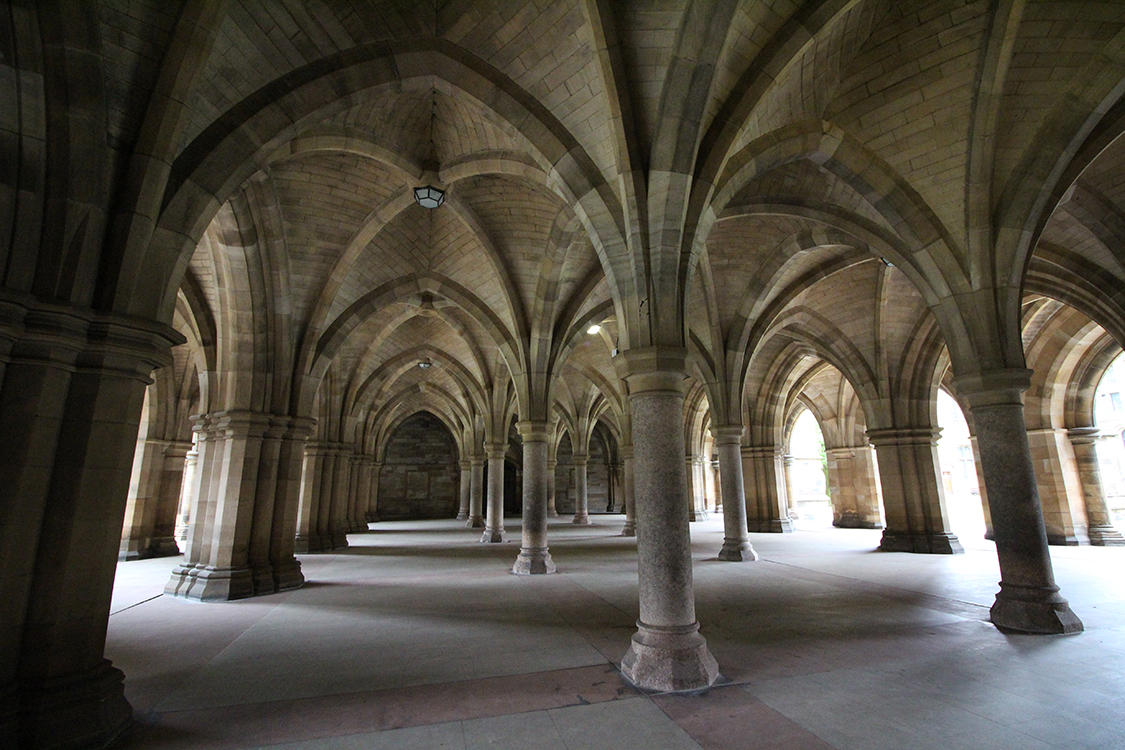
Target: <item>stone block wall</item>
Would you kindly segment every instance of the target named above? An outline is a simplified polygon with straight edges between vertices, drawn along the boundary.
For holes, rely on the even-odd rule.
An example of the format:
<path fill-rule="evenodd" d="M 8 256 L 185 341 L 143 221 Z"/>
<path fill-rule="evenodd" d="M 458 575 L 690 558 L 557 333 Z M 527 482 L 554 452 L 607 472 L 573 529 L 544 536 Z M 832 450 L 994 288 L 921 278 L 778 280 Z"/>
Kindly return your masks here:
<path fill-rule="evenodd" d="M 455 517 L 458 509 L 460 474 L 454 442 L 443 424 L 431 415 L 419 415 L 406 422 L 395 431 L 389 443 L 379 482 L 379 517 L 384 520 L 395 520 Z"/>

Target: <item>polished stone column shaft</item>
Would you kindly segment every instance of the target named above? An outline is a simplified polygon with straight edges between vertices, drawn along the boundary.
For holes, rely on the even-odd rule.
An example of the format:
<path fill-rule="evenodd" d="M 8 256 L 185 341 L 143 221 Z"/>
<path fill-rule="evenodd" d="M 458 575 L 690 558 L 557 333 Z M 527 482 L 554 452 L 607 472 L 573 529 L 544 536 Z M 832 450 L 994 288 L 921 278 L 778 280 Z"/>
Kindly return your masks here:
<path fill-rule="evenodd" d="M 583 454 L 576 454 L 572 457 L 574 469 L 576 495 L 575 502 L 575 512 L 571 523 L 582 525 L 589 525 L 588 504 L 587 472 L 588 456 Z"/>
<path fill-rule="evenodd" d="M 484 528 L 483 507 L 483 494 L 485 460 L 484 456 L 476 455 L 470 458 L 470 496 L 469 517 L 465 524 L 467 528 Z"/>
<path fill-rule="evenodd" d="M 676 351 L 666 354 L 659 350 L 635 350 L 627 352 L 634 452 L 640 616 L 636 633 L 620 667 L 625 677 L 642 688 L 665 691 L 687 690 L 708 687 L 718 677 L 718 666 L 700 633 L 695 614 L 688 510 L 684 501 L 687 495 L 684 455 L 683 410 L 683 353 Z M 674 370 L 662 360 L 671 359 Z"/>
<path fill-rule="evenodd" d="M 1004 370 L 954 380 L 959 392 L 967 397 L 975 425 L 988 495 L 1001 574 L 1000 590 L 991 609 L 991 621 L 1002 630 L 1033 633 L 1066 633 L 1082 631 L 1083 625 L 1060 594 L 1054 579 L 1027 434 L 1021 394 L 1030 384 L 1030 370 Z"/>
<path fill-rule="evenodd" d="M 517 424 L 523 443 L 522 543 L 520 552 L 513 566 L 513 572 L 522 575 L 555 573 L 556 568 L 548 549 L 547 530 L 548 446 L 548 423 L 525 421 Z"/>
<path fill-rule="evenodd" d="M 1087 520 L 1090 544 L 1102 546 L 1118 546 L 1125 545 L 1125 539 L 1119 530 L 1114 527 L 1107 503 L 1096 449 L 1100 431 L 1096 426 L 1085 428 L 1073 428 L 1068 431 L 1082 488 Z"/>
<path fill-rule="evenodd" d="M 181 550 L 185 548 L 191 517 L 191 510 L 195 498 L 193 494 L 194 480 L 198 465 L 199 454 L 193 444 L 191 448 L 186 454 L 175 532 L 175 537 Z"/>
<path fill-rule="evenodd" d="M 499 543 L 508 541 L 504 526 L 503 518 L 504 506 L 504 462 L 507 446 L 503 444 L 486 446 L 488 474 L 488 489 L 486 526 L 480 542 L 489 543 Z"/>
<path fill-rule="evenodd" d="M 718 556 L 721 561 L 751 561 L 759 559 L 748 538 L 744 485 L 741 456 L 741 438 L 744 430 L 741 425 L 712 427 L 715 448 L 719 458 L 719 474 L 723 501 L 724 541 Z"/>
<path fill-rule="evenodd" d="M 459 505 L 456 520 L 463 521 L 469 519 L 469 510 L 471 483 L 471 462 L 467 459 L 459 461 L 460 473 L 459 496 Z"/>

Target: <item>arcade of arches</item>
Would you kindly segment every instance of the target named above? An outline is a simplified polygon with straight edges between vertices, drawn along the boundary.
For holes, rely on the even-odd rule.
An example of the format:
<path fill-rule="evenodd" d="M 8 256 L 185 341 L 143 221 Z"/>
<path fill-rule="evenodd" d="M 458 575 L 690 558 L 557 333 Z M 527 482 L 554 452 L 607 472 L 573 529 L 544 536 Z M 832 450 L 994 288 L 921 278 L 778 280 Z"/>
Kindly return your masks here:
<path fill-rule="evenodd" d="M 688 523 L 721 510 L 725 533 L 719 559 L 754 564 L 749 534 L 792 531 L 785 454 L 794 419 L 810 409 L 822 429 L 837 526 L 882 528 L 883 550 L 956 554 L 936 450 L 938 390 L 953 394 L 969 423 L 987 521 L 1003 574 L 991 621 L 1006 632 L 1065 633 L 1083 629 L 1054 580 L 1048 544 L 1120 544 L 1096 459 L 1095 388 L 1125 342 L 1125 7 L 1111 0 L 704 0 L 662 3 L 597 0 L 387 2 L 183 0 L 12 1 L 0 11 L 0 449 L 0 746 L 29 748 L 98 745 L 130 720 L 120 674 L 103 656 L 116 559 L 184 553 L 165 589 L 169 595 L 220 602 L 303 586 L 299 554 L 337 549 L 381 517 L 459 517 L 488 543 L 505 541 L 504 508 L 522 513 L 514 573 L 553 573 L 548 518 L 622 510 L 636 542 L 640 618 L 620 668 L 635 685 L 661 691 L 708 687 L 719 673 L 695 616 Z M 436 209 L 415 202 L 414 187 L 445 190 Z"/>

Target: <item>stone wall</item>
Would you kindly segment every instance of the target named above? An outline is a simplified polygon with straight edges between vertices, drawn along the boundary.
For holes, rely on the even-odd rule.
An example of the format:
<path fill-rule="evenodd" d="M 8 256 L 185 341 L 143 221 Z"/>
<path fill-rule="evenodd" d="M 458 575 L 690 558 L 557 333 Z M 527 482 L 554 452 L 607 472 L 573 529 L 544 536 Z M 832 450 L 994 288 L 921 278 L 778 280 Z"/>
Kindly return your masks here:
<path fill-rule="evenodd" d="M 404 423 L 393 433 L 388 446 L 379 484 L 379 517 L 384 520 L 396 520 L 430 518 L 454 518 L 458 508 L 460 473 L 454 441 L 445 427 L 436 417 L 421 413 Z"/>

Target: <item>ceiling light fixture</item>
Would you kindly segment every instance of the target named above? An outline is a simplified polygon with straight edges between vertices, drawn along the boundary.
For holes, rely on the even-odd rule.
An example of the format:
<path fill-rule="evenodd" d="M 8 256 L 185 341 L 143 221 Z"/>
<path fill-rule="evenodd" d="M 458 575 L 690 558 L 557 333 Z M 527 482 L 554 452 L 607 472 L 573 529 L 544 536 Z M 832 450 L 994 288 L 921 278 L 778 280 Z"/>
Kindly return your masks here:
<path fill-rule="evenodd" d="M 413 189 L 414 198 L 421 207 L 428 209 L 436 209 L 444 203 L 446 191 L 432 183 L 439 183 L 438 177 L 439 163 L 436 157 L 436 150 L 434 140 L 434 133 L 436 117 L 436 85 L 431 90 L 431 115 L 429 123 L 429 148 L 427 156 L 423 163 L 422 180 L 428 183 Z M 435 4 L 435 36 L 437 36 L 436 23 L 436 1 Z"/>
<path fill-rule="evenodd" d="M 418 362 L 417 366 L 423 370 L 427 370 L 431 368 L 434 364 L 429 358 L 425 358 Z"/>
<path fill-rule="evenodd" d="M 598 323 L 594 323 L 588 327 L 586 333 L 591 335 L 595 335 L 601 331 L 601 327 Z"/>

